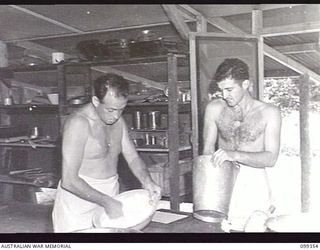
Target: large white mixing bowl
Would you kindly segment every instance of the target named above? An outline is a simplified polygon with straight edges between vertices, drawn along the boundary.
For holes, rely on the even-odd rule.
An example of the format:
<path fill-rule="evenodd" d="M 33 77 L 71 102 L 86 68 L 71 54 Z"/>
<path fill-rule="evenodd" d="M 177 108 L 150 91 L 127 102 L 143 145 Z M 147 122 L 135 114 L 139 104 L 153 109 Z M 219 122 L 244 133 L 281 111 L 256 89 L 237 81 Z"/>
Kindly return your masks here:
<path fill-rule="evenodd" d="M 120 194 L 114 197 L 116 199 L 122 202 L 123 206 L 123 210 L 124 216 L 116 219 L 110 219 L 103 208 L 98 209 L 93 218 L 93 223 L 96 228 L 106 228 L 131 229 L 140 230 L 147 226 L 151 220 L 154 213 L 157 207 L 158 201 L 151 201 L 149 195 L 149 191 L 142 189 L 138 189 L 134 190 L 131 190 Z"/>

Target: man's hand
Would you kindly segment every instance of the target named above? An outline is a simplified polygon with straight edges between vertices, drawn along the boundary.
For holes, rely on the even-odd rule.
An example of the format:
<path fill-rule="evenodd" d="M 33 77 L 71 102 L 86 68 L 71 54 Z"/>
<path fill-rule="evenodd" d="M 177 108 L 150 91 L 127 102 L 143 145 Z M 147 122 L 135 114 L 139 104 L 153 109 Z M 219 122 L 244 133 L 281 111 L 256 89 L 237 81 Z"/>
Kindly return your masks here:
<path fill-rule="evenodd" d="M 111 198 L 112 199 L 108 199 L 103 206 L 107 215 L 108 215 L 110 219 L 116 219 L 122 216 L 123 216 L 123 209 L 122 211 L 123 204 L 119 201 L 115 199 Z"/>
<path fill-rule="evenodd" d="M 154 202 L 158 201 L 161 197 L 161 190 L 160 186 L 157 185 L 154 181 L 150 180 L 148 180 L 143 184 L 143 188 L 149 191 L 150 199 Z"/>
<path fill-rule="evenodd" d="M 214 153 L 213 154 L 211 160 L 212 161 L 214 166 L 217 167 L 221 167 L 224 161 L 235 161 L 234 156 L 234 151 L 219 149 Z"/>

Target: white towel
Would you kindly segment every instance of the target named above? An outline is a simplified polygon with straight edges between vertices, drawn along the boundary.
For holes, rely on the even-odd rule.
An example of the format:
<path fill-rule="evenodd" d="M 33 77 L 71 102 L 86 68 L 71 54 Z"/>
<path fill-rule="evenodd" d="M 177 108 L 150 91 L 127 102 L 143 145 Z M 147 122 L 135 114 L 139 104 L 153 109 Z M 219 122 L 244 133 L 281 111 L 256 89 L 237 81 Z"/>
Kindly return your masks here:
<path fill-rule="evenodd" d="M 60 182 L 58 186 L 54 207 L 52 214 L 54 232 L 70 232 L 90 228 L 93 226 L 92 219 L 96 209 L 98 209 L 100 206 L 94 203 L 85 200 L 61 188 Z M 90 186 L 99 191 L 112 197 L 118 194 L 119 190 L 118 175 L 116 175 L 107 179 L 97 179 L 90 177 L 80 175 L 78 176 L 87 182 Z"/>

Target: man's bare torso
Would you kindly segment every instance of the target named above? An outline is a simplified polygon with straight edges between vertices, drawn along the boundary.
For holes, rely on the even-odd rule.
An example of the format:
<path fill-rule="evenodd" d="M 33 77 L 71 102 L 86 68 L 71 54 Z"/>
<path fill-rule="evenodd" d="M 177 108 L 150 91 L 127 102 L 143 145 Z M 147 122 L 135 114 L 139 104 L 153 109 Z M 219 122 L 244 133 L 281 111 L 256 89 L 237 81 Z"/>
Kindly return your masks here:
<path fill-rule="evenodd" d="M 83 159 L 79 170 L 79 174 L 99 179 L 104 179 L 108 178 L 117 174 L 117 170 L 118 158 L 121 151 L 122 127 L 122 121 L 120 118 L 114 125 L 106 125 L 95 115 L 93 107 L 90 104 L 75 114 L 86 118 L 89 124 L 89 132 L 87 141 L 85 145 L 84 150 Z"/>
<path fill-rule="evenodd" d="M 241 150 L 251 152 L 259 151 L 263 150 L 264 140 L 264 135 L 266 124 L 262 114 L 263 110 L 263 103 L 257 101 L 252 107 L 247 114 L 239 115 L 239 110 L 235 107 L 230 107 L 225 104 L 216 120 L 216 124 L 218 129 L 218 142 L 219 148 L 230 150 Z"/>

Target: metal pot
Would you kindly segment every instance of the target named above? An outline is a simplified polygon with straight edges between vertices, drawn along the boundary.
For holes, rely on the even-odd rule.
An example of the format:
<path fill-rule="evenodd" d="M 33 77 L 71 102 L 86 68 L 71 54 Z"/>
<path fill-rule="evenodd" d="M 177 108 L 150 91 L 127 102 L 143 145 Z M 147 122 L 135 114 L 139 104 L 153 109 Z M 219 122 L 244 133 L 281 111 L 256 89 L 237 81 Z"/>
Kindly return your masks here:
<path fill-rule="evenodd" d="M 232 162 L 225 162 L 223 167 L 215 167 L 211 161 L 211 155 L 203 155 L 194 159 L 193 164 L 193 189 L 194 217 L 203 221 L 210 222 L 220 222 L 227 217 L 233 188 L 236 177 L 237 170 Z"/>

